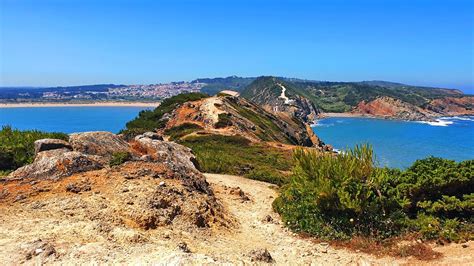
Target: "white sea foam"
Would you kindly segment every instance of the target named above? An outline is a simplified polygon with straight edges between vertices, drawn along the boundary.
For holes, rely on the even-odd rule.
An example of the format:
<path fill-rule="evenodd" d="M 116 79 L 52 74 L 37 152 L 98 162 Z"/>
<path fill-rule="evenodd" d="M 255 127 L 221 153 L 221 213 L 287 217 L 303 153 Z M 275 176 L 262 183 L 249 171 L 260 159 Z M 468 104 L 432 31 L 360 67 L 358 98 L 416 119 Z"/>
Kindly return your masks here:
<path fill-rule="evenodd" d="M 450 121 L 446 119 L 440 118 L 441 119 L 437 119 L 434 121 L 417 121 L 415 122 L 426 124 L 433 126 L 448 126 L 454 123 L 453 121 Z"/>
<path fill-rule="evenodd" d="M 474 117 L 470 116 L 454 116 L 452 117 L 447 117 L 442 119 L 446 119 L 460 120 L 464 121 L 474 121 Z"/>

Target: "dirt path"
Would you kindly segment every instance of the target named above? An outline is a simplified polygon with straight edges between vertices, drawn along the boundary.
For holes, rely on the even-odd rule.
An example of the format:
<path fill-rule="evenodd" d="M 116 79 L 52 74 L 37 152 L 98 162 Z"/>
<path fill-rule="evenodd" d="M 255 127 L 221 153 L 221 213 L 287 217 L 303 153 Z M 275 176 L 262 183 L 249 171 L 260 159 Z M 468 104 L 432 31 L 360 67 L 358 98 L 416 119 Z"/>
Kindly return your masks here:
<path fill-rule="evenodd" d="M 330 245 L 327 249 L 306 239 L 301 239 L 290 232 L 282 225 L 279 216 L 272 209 L 271 204 L 277 195 L 276 190 L 268 183 L 251 180 L 237 176 L 210 174 L 205 174 L 208 182 L 212 184 L 217 196 L 225 206 L 240 222 L 240 227 L 238 231 L 228 236 L 222 236 L 213 244 L 221 247 L 221 250 L 227 252 L 226 257 L 235 262 L 242 258 L 241 254 L 248 254 L 252 249 L 261 248 L 267 248 L 277 265 L 313 264 L 342 265 L 359 265 L 382 264 L 386 265 L 409 264 L 431 264 L 471 265 L 474 260 L 472 242 L 466 250 L 459 245 L 451 245 L 435 249 L 440 252 L 445 253 L 445 257 L 441 261 L 421 262 L 412 258 L 402 259 L 388 257 L 378 258 L 370 255 L 342 249 L 334 249 Z M 239 187 L 249 197 L 251 201 L 243 201 L 238 197 L 230 197 L 225 195 L 230 189 L 225 187 Z M 273 222 L 264 221 L 269 214 L 272 218 Z M 222 250 L 226 245 L 229 250 Z"/>

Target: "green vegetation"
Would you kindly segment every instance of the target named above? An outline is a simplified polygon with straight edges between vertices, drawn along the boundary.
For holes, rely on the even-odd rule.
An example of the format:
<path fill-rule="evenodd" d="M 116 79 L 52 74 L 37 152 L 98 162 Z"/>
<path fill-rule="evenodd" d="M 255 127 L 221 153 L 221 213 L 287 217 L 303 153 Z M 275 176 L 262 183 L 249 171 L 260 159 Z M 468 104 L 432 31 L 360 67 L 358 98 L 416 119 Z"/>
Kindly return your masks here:
<path fill-rule="evenodd" d="M 190 101 L 194 101 L 209 97 L 207 94 L 199 93 L 187 93 L 174 96 L 164 100 L 158 107 L 153 110 L 140 111 L 138 117 L 133 120 L 129 121 L 126 125 L 126 129 L 121 131 L 128 139 L 139 134 L 149 131 L 154 131 L 161 128 L 165 127 L 167 120 L 164 116 L 165 114 L 170 113 L 180 105 L 186 102 Z"/>
<path fill-rule="evenodd" d="M 272 77 L 259 77 L 255 81 L 245 88 L 241 95 L 246 98 L 260 104 L 265 103 L 269 99 L 279 97 L 281 89 L 277 84 L 283 84 L 287 90 L 286 94 L 291 98 L 291 95 L 300 95 L 310 100 L 320 109 L 325 112 L 345 112 L 349 111 L 361 101 L 370 101 L 380 97 L 385 96 L 400 100 L 414 105 L 420 107 L 426 106 L 431 100 L 448 96 L 453 97 L 464 96 L 458 91 L 445 89 L 410 86 L 402 84 L 383 82 L 323 82 L 313 81 L 291 80 Z"/>
<path fill-rule="evenodd" d="M 20 167 L 32 162 L 34 158 L 34 142 L 39 139 L 50 138 L 68 140 L 68 135 L 63 133 L 47 133 L 35 130 L 30 130 L 22 131 L 14 129 L 8 126 L 3 126 L 0 132 L 0 175 L 5 174 Z"/>
<path fill-rule="evenodd" d="M 404 171 L 375 167 L 372 150 L 369 146 L 356 147 L 352 150 L 336 156 L 328 154 L 322 155 L 313 151 L 300 149 L 294 152 L 294 161 L 295 165 L 290 182 L 282 188 L 282 194 L 274 201 L 274 207 L 282 216 L 285 223 L 293 230 L 304 232 L 326 239 L 346 239 L 356 236 L 371 237 L 381 239 L 406 233 L 415 233 L 426 239 L 440 238 L 448 240 L 473 239 L 474 185 L 474 161 L 457 162 L 436 158 L 429 158 L 415 162 L 412 167 Z"/>
<path fill-rule="evenodd" d="M 110 166 L 115 166 L 120 165 L 126 162 L 127 161 L 131 160 L 132 157 L 130 153 L 128 152 L 115 152 L 112 154 L 112 158 L 109 163 Z"/>
<path fill-rule="evenodd" d="M 218 122 L 214 125 L 216 129 L 217 128 L 224 128 L 232 125 L 231 116 L 231 114 L 226 113 L 222 113 L 218 115 Z"/>
<path fill-rule="evenodd" d="M 207 135 L 203 136 L 191 136 L 183 139 L 179 143 L 192 149 L 196 157 L 203 172 L 220 173 L 242 175 L 248 178 L 264 181 L 280 185 L 286 182 L 287 176 L 286 171 L 291 168 L 292 164 L 291 159 L 291 152 L 267 146 L 263 144 L 253 144 L 246 138 L 239 136 Z"/>
<path fill-rule="evenodd" d="M 176 140 L 182 137 L 192 133 L 203 129 L 202 127 L 196 124 L 192 123 L 183 123 L 183 124 L 173 127 L 164 131 L 165 134 L 170 136 L 170 140 Z"/>
<path fill-rule="evenodd" d="M 288 144 L 292 144 L 292 140 L 288 136 L 283 133 L 281 128 L 276 125 L 271 118 L 267 116 L 266 112 L 261 114 L 254 111 L 250 108 L 246 108 L 232 101 L 229 101 L 232 107 L 242 116 L 249 120 L 257 126 L 256 130 L 256 134 L 261 140 L 266 141 L 275 141 L 284 143 Z"/>
<path fill-rule="evenodd" d="M 241 91 L 244 87 L 251 83 L 256 78 L 247 78 L 233 76 L 222 78 L 208 78 L 198 79 L 193 82 L 205 83 L 206 84 L 201 90 L 202 92 L 210 95 L 214 95 L 220 92 L 220 91 L 228 89 L 229 90 Z"/>

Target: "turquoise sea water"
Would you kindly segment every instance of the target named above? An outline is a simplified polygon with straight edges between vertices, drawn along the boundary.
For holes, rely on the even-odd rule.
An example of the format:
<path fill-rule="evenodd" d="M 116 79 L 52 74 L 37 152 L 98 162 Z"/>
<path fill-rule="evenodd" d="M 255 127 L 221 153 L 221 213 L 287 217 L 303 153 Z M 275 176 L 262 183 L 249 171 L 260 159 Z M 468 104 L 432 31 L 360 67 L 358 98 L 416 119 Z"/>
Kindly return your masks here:
<path fill-rule="evenodd" d="M 152 109 L 148 107 L 32 107 L 26 107 L 24 108 L 0 108 L 0 125 L 8 125 L 18 129 L 36 129 L 50 132 L 55 131 L 68 133 L 90 131 L 110 131 L 115 133 L 124 128 L 126 122 L 137 116 L 140 110 Z"/>
<path fill-rule="evenodd" d="M 380 165 L 401 168 L 409 167 L 415 160 L 424 158 L 428 156 L 435 156 L 454 160 L 458 161 L 470 159 L 474 159 L 474 116 L 470 117 L 460 117 L 442 118 L 437 122 L 429 124 L 417 122 L 395 121 L 378 119 L 356 118 L 330 118 L 319 120 L 313 128 L 315 132 L 323 141 L 332 145 L 338 149 L 344 149 L 348 147 L 352 147 L 357 144 L 370 143 L 373 147 Z"/>

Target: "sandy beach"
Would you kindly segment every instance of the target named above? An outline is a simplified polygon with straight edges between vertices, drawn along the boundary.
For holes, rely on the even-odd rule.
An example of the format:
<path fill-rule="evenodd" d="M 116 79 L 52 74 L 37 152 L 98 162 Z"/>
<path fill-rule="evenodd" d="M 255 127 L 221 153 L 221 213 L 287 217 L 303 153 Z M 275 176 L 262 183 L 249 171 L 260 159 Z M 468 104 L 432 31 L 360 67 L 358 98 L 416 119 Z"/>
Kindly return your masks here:
<path fill-rule="evenodd" d="M 320 113 L 318 116 L 318 118 L 322 118 L 337 117 L 362 117 L 371 118 L 374 116 L 360 114 L 354 113 L 350 113 L 347 112 L 343 113 Z"/>
<path fill-rule="evenodd" d="M 37 107 L 90 107 L 94 106 L 99 107 L 157 107 L 159 104 L 159 102 L 95 102 L 93 103 L 0 103 L 0 108 L 14 108 Z"/>

